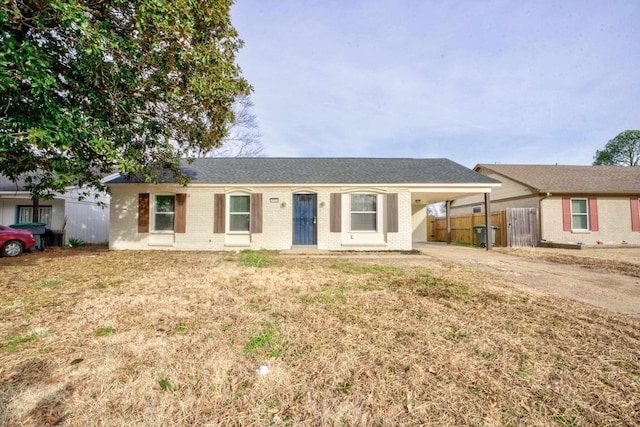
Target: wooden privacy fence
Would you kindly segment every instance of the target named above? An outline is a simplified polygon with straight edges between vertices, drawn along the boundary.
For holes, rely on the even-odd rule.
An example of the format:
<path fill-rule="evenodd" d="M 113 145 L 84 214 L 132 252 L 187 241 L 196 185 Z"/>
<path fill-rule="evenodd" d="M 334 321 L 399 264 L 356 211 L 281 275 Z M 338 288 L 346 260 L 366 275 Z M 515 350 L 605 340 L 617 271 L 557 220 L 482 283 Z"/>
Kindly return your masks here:
<path fill-rule="evenodd" d="M 491 227 L 497 227 L 495 231 L 495 246 L 509 247 L 528 246 L 537 246 L 539 239 L 539 227 L 537 209 L 533 208 L 510 208 L 497 212 L 491 212 Z M 451 241 L 461 242 L 473 245 L 477 245 L 475 226 L 485 225 L 485 213 L 475 213 L 474 214 L 456 215 L 451 215 Z M 432 241 L 447 241 L 446 218 L 440 217 L 428 216 L 427 227 L 427 240 Z"/>
<path fill-rule="evenodd" d="M 506 228 L 507 242 L 509 247 L 533 247 L 538 246 L 540 239 L 540 226 L 538 214 L 538 209 L 534 208 L 510 208 L 506 210 Z"/>

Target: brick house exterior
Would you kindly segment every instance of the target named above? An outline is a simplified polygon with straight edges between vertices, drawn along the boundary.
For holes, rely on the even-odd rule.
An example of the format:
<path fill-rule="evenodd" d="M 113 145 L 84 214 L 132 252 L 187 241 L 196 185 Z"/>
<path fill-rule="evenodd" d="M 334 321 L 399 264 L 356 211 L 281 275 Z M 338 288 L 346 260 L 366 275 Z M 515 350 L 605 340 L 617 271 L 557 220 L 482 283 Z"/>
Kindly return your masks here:
<path fill-rule="evenodd" d="M 535 208 L 539 210 L 541 240 L 548 242 L 593 245 L 640 245 L 640 167 L 602 166 L 528 165 L 498 164 L 479 164 L 473 169 L 477 172 L 500 181 L 503 185 L 491 194 L 493 212 L 509 208 Z M 452 215 L 468 213 L 481 210 L 481 198 L 472 196 L 456 200 L 451 206 Z"/>
<path fill-rule="evenodd" d="M 329 250 L 411 250 L 413 241 L 426 241 L 426 213 L 428 204 L 473 194 L 483 195 L 500 185 L 497 181 L 446 159 L 294 158 L 205 158 L 182 164 L 182 171 L 192 178 L 187 186 L 180 186 L 169 180 L 155 184 L 146 184 L 135 178 L 119 177 L 108 182 L 111 192 L 110 231 L 110 249 L 237 250 L 243 248 L 270 249 L 315 248 Z"/>

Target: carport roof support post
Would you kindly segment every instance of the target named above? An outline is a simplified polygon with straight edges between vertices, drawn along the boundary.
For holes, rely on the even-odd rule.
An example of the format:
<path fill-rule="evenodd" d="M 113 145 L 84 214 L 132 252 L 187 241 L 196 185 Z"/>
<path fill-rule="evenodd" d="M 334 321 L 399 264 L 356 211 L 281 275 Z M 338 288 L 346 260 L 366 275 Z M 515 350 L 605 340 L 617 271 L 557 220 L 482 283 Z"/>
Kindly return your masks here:
<path fill-rule="evenodd" d="M 447 200 L 445 204 L 446 228 L 446 243 L 447 245 L 451 244 L 451 201 Z"/>
<path fill-rule="evenodd" d="M 485 192 L 485 210 L 486 232 L 486 250 L 489 251 L 492 249 L 492 239 L 490 234 L 492 229 L 491 218 L 490 196 L 490 192 Z"/>

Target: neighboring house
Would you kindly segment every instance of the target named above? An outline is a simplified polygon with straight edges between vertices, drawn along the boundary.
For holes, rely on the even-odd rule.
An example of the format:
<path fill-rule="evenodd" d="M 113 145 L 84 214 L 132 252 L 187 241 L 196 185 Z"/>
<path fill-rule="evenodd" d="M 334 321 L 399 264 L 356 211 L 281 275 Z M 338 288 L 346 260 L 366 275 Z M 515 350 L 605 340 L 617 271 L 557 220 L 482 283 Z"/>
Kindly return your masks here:
<path fill-rule="evenodd" d="M 120 177 L 106 182 L 111 191 L 110 249 L 171 249 L 212 250 L 312 248 L 334 250 L 411 250 L 413 241 L 426 241 L 426 213 L 428 204 L 474 194 L 485 194 L 501 184 L 492 179 L 446 159 L 301 158 L 205 158 L 182 164 L 182 171 L 192 178 L 187 187 L 171 182 L 149 184 Z"/>
<path fill-rule="evenodd" d="M 58 194 L 52 199 L 39 201 L 38 212 L 39 222 L 44 222 L 49 229 L 64 231 L 66 242 L 71 238 L 80 240 L 92 244 L 108 242 L 109 234 L 109 199 L 108 195 L 102 195 L 96 200 L 92 195 L 84 200 L 78 200 L 79 192 L 77 188 L 68 188 L 65 194 Z M 15 183 L 0 174 L 0 225 L 10 225 L 19 223 L 32 222 L 33 214 L 33 204 L 30 193 L 26 191 L 23 180 Z"/>
<path fill-rule="evenodd" d="M 473 170 L 500 181 L 503 185 L 491 193 L 491 210 L 495 212 L 509 208 L 537 208 L 539 213 L 540 240 L 551 242 L 594 245 L 601 244 L 640 244 L 640 210 L 639 206 L 640 188 L 640 167 L 604 166 L 519 165 L 497 164 L 478 164 Z M 451 215 L 483 211 L 480 197 L 467 197 L 454 201 L 451 206 Z"/>

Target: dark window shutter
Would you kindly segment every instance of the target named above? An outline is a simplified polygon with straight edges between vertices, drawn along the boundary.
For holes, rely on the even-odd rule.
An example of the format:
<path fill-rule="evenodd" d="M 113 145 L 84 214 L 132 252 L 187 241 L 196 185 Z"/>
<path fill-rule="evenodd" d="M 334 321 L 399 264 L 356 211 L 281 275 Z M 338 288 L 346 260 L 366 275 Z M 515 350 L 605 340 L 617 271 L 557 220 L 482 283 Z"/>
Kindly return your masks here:
<path fill-rule="evenodd" d="M 341 219 L 342 211 L 341 206 L 342 194 L 338 193 L 330 193 L 330 232 L 341 232 Z"/>
<path fill-rule="evenodd" d="M 589 227 L 591 231 L 599 231 L 598 217 L 597 202 L 597 198 L 588 198 L 589 214 Z"/>
<path fill-rule="evenodd" d="M 150 197 L 149 193 L 139 193 L 138 210 L 138 233 L 149 233 L 149 215 Z"/>
<path fill-rule="evenodd" d="M 261 193 L 255 193 L 251 195 L 251 214 L 250 233 L 262 233 L 262 228 L 263 218 L 262 220 L 263 212 L 263 202 L 262 204 L 263 198 Z"/>
<path fill-rule="evenodd" d="M 391 193 L 386 195 L 387 201 L 386 205 L 387 227 L 387 232 L 398 232 L 398 193 Z"/>
<path fill-rule="evenodd" d="M 226 194 L 214 194 L 214 233 L 225 233 L 225 222 L 226 208 L 225 210 Z"/>
<path fill-rule="evenodd" d="M 174 229 L 175 233 L 186 233 L 186 197 L 187 195 L 183 193 L 180 193 L 175 195 L 175 220 Z"/>
<path fill-rule="evenodd" d="M 571 201 L 569 197 L 562 197 L 562 213 L 563 227 L 563 231 L 571 231 L 572 227 L 571 205 Z"/>
<path fill-rule="evenodd" d="M 630 198 L 631 213 L 632 231 L 640 231 L 640 211 L 639 198 L 635 197 Z"/>

